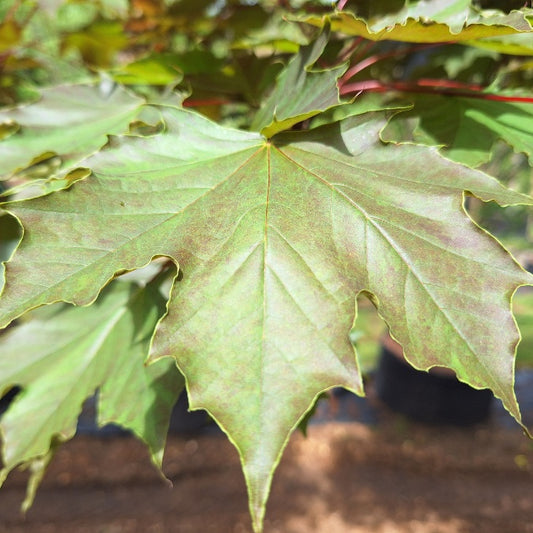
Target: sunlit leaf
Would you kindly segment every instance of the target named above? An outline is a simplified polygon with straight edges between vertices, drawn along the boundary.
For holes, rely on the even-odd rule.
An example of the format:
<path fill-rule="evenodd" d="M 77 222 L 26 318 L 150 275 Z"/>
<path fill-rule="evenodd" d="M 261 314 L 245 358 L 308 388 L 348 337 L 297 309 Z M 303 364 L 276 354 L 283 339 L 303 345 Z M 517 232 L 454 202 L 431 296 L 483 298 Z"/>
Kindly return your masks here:
<path fill-rule="evenodd" d="M 108 134 L 127 132 L 128 126 L 140 110 L 143 100 L 132 95 L 120 87 L 113 88 L 110 93 L 103 87 L 78 85 L 57 87 L 43 90 L 39 101 L 30 105 L 0 112 L 0 121 L 6 124 L 17 124 L 19 129 L 0 144 L 0 159 L 2 163 L 0 178 L 7 178 L 14 172 L 56 155 L 60 158 L 61 169 L 67 169 L 106 144 Z M 49 174 L 55 173 L 53 168 Z"/>
<path fill-rule="evenodd" d="M 99 388 L 98 420 L 100 425 L 113 422 L 133 431 L 148 444 L 155 464 L 160 467 L 172 408 L 183 386 L 183 380 L 171 359 L 163 360 L 145 368 L 144 364 L 153 328 L 164 308 L 164 300 L 158 290 L 158 285 L 142 287 L 128 282 L 117 282 L 105 290 L 96 304 L 87 308 L 75 308 L 64 304 L 36 311 L 32 319 L 2 335 L 2 357 L 0 361 L 0 394 L 14 384 L 23 388 L 1 420 L 0 425 L 3 442 L 3 468 L 0 472 L 0 484 L 11 470 L 19 464 L 31 464 L 35 470 L 26 505 L 30 503 L 49 458 L 50 448 L 74 435 L 82 403 Z"/>
<path fill-rule="evenodd" d="M 259 532 L 271 478 L 289 436 L 321 392 L 338 385 L 362 394 L 362 381 L 349 334 L 356 320 L 355 299 L 362 290 L 369 294 L 413 365 L 426 369 L 435 365 L 454 368 L 459 378 L 479 388 L 490 387 L 517 420 L 521 418 L 513 391 L 514 353 L 519 336 L 510 309 L 510 299 L 517 286 L 532 283 L 533 277 L 520 268 L 499 243 L 473 223 L 461 206 L 465 189 L 485 201 L 533 204 L 532 198 L 510 191 L 489 176 L 442 158 L 435 149 L 412 145 L 385 145 L 378 137 L 388 118 L 384 112 L 362 114 L 307 132 L 280 135 L 268 142 L 257 134 L 223 128 L 195 114 L 172 107 L 161 109 L 167 128 L 158 136 L 116 138 L 110 148 L 84 161 L 94 175 L 50 196 L 7 205 L 7 209 L 18 217 L 28 232 L 6 269 L 7 280 L 0 304 L 3 325 L 29 308 L 61 299 L 87 305 L 116 272 L 144 266 L 153 256 L 166 256 L 180 266 L 181 277 L 174 284 L 166 314 L 156 329 L 151 348 L 151 360 L 172 355 L 186 379 L 192 408 L 206 408 L 230 437 L 242 457 L 255 531 Z"/>
<path fill-rule="evenodd" d="M 421 17 L 400 19 L 391 21 L 385 18 L 380 18 L 372 23 L 349 12 L 338 12 L 332 15 L 318 16 L 314 15 L 303 17 L 299 20 L 321 27 L 329 23 L 333 31 L 339 31 L 348 35 L 359 36 L 374 41 L 389 40 L 419 43 L 432 43 L 452 41 L 468 41 L 501 35 L 505 35 L 531 31 L 531 26 L 524 12 L 515 11 L 508 15 L 495 14 L 491 16 L 472 18 L 468 19 L 468 23 L 460 27 Z"/>
<path fill-rule="evenodd" d="M 526 221 L 533 199 L 523 193 L 531 191 L 531 104 L 525 104 L 531 91 L 530 61 L 501 54 L 530 55 L 533 12 L 516 0 L 504 3 L 466 0 L 254 1 L 184 0 L 6 0 L 0 3 L 0 105 L 38 101 L 0 114 L 0 327 L 17 320 L 1 333 L 0 395 L 15 385 L 23 387 L 0 423 L 4 443 L 2 479 L 18 465 L 30 468 L 26 510 L 56 449 L 73 434 L 83 401 L 98 391 L 98 424 L 119 423 L 146 441 L 155 464 L 160 466 L 170 410 L 186 379 L 191 407 L 206 409 L 228 435 L 240 454 L 247 484 L 254 531 L 260 532 L 271 479 L 292 430 L 305 427 L 316 399 L 338 385 L 362 395 L 361 369 L 375 358 L 375 348 L 385 323 L 402 346 L 408 362 L 421 369 L 444 365 L 475 388 L 490 388 L 520 424 L 521 419 L 513 388 L 515 354 L 519 335 L 510 304 L 517 287 L 533 281 L 499 242 L 529 266 L 531 229 Z M 364 353 L 361 336 L 369 317 L 363 301 L 377 308 L 373 354 Z M 513 301 L 519 325 L 528 330 L 528 302 Z M 502 181 L 470 168 L 490 159 L 484 170 Z"/>
<path fill-rule="evenodd" d="M 489 50 L 492 50 L 503 54 L 525 56 L 533 56 L 533 33 L 522 33 L 524 34 L 519 34 L 503 36 L 496 38 L 490 38 L 480 39 L 476 41 L 469 42 L 470 45 Z"/>
<path fill-rule="evenodd" d="M 406 23 L 408 19 L 419 20 L 423 23 L 435 22 L 447 25 L 453 34 L 459 34 L 465 26 L 473 23 L 486 22 L 490 24 L 506 24 L 509 20 L 512 26 L 516 19 L 512 18 L 507 19 L 503 13 L 498 14 L 491 12 L 488 16 L 473 6 L 471 0 L 423 0 L 425 1 L 405 2 L 401 9 L 384 14 L 378 19 L 372 20 L 371 25 L 373 31 L 379 30 Z"/>
<path fill-rule="evenodd" d="M 127 65 L 112 72 L 113 79 L 120 83 L 133 85 L 138 84 L 161 85 L 166 85 L 180 81 L 182 77 L 179 71 L 179 67 L 163 57 L 154 56 L 146 58 Z"/>

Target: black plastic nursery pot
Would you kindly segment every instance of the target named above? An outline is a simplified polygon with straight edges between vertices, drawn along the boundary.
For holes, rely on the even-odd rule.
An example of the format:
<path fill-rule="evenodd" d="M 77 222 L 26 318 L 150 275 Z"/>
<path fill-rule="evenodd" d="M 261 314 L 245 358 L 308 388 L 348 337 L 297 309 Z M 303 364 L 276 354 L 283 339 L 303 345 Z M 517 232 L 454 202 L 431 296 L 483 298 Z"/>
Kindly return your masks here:
<path fill-rule="evenodd" d="M 434 424 L 469 426 L 486 421 L 489 416 L 493 396 L 491 391 L 487 389 L 477 390 L 459 381 L 450 370 L 450 374 L 420 371 L 413 368 L 405 361 L 400 347 L 390 338 L 382 342 L 382 348 L 375 376 L 375 388 L 377 396 L 392 410 L 420 422 Z"/>
<path fill-rule="evenodd" d="M 18 387 L 13 387 L 6 392 L 0 399 L 0 416 L 6 411 L 21 389 Z"/>

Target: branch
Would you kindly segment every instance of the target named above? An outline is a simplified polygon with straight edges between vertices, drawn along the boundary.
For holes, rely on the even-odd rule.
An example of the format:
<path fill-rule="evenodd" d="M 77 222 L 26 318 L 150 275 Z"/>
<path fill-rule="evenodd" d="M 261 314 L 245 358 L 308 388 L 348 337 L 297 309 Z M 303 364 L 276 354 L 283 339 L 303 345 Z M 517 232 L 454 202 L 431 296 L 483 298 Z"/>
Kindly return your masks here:
<path fill-rule="evenodd" d="M 340 82 L 341 87 L 348 80 L 361 71 L 370 66 L 384 59 L 399 57 L 415 52 L 419 52 L 420 50 L 450 44 L 449 42 L 441 42 L 435 43 L 420 44 L 412 46 L 399 48 L 392 51 L 376 54 L 366 57 L 349 68 L 343 76 Z M 374 42 L 370 41 L 373 46 Z"/>
<path fill-rule="evenodd" d="M 483 92 L 484 88 L 481 86 L 473 84 L 468 84 L 447 80 L 422 79 L 414 83 L 400 82 L 385 83 L 375 80 L 368 80 L 346 84 L 342 85 L 339 90 L 341 95 L 360 93 L 365 91 L 378 92 L 396 91 L 414 93 L 436 94 L 499 101 L 521 103 L 533 103 L 533 97 L 508 96 Z"/>

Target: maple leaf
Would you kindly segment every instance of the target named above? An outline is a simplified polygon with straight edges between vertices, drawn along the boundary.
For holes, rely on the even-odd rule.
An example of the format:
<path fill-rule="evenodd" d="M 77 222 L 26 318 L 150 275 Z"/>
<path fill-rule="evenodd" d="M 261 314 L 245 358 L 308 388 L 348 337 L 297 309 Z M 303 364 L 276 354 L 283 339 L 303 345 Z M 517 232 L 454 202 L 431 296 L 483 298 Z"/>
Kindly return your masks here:
<path fill-rule="evenodd" d="M 23 508 L 29 507 L 45 468 L 58 444 L 73 437 L 83 402 L 99 388 L 98 421 L 100 426 L 113 422 L 131 430 L 148 444 L 154 465 L 161 469 L 164 447 L 171 411 L 184 385 L 183 379 L 170 358 L 147 367 L 143 366 L 154 326 L 164 309 L 164 298 L 159 292 L 159 280 L 143 287 L 131 282 L 117 282 L 108 287 L 94 305 L 89 307 L 74 307 L 61 304 L 37 310 L 19 326 L 5 332 L 2 337 L 2 356 L 0 360 L 0 393 L 16 385 L 23 388 L 1 420 L 0 427 L 3 442 L 0 486 L 13 467 L 27 463 L 32 472 Z"/>
<path fill-rule="evenodd" d="M 329 29 L 327 28 L 310 44 L 302 47 L 278 77 L 275 88 L 256 115 L 250 128 L 258 130 L 266 137 L 271 137 L 277 133 L 289 129 L 296 124 L 340 104 L 337 80 L 346 71 L 346 65 L 330 69 L 315 71 L 311 69 L 323 52 L 329 38 Z"/>
<path fill-rule="evenodd" d="M 408 24 L 409 18 L 413 21 L 420 21 L 420 28 L 425 25 L 430 27 L 432 23 L 448 26 L 451 33 L 455 35 L 462 34 L 463 30 L 472 30 L 468 26 L 496 26 L 496 32 L 505 31 L 505 26 L 517 29 L 523 28 L 527 19 L 525 11 L 516 11 L 509 13 L 496 10 L 485 10 L 473 5 L 471 0 L 426 0 L 419 2 L 406 2 L 400 10 L 380 17 L 374 17 L 369 25 L 372 31 L 376 32 L 385 29 L 397 31 L 396 25 Z M 484 29 L 479 27 L 476 30 Z M 428 33 L 432 33 L 430 28 Z"/>
<path fill-rule="evenodd" d="M 415 142 L 431 145 L 443 145 L 447 148 L 445 152 L 447 157 L 470 166 L 477 166 L 490 160 L 493 146 L 497 140 L 502 139 L 517 152 L 523 152 L 533 164 L 533 105 L 529 103 L 503 102 L 480 98 L 472 98 L 456 96 L 452 98 L 445 95 L 418 95 L 409 98 L 414 104 L 413 110 L 397 114 L 383 133 L 386 139 L 400 139 L 405 140 L 407 132 Z M 394 128 L 399 125 L 401 133 L 394 135 Z"/>
<path fill-rule="evenodd" d="M 84 162 L 93 175 L 49 196 L 8 204 L 5 209 L 20 220 L 26 232 L 17 252 L 6 265 L 6 281 L 0 301 L 0 321 L 2 326 L 31 308 L 59 300 L 85 305 L 91 303 L 104 285 L 118 273 L 144 266 L 155 256 L 166 256 L 180 266 L 164 316 L 159 322 L 152 340 L 150 361 L 172 355 L 186 379 L 191 408 L 208 409 L 238 449 L 242 459 L 255 531 L 259 532 L 272 476 L 289 436 L 321 392 L 339 385 L 362 395 L 362 382 L 349 332 L 356 319 L 356 296 L 368 293 L 413 365 L 424 370 L 436 365 L 454 368 L 459 378 L 479 388 L 490 387 L 519 422 L 520 414 L 513 390 L 514 355 L 519 336 L 509 305 L 516 287 L 532 283 L 533 277 L 522 269 L 496 240 L 472 222 L 463 208 L 464 190 L 486 201 L 533 204 L 532 198 L 510 191 L 488 175 L 444 159 L 435 148 L 382 143 L 378 135 L 389 119 L 386 112 L 366 113 L 305 132 L 280 134 L 268 141 L 256 133 L 227 129 L 186 110 L 161 106 L 160 110 L 166 126 L 161 134 L 146 138 L 127 136 L 113 138 L 109 147 Z"/>
<path fill-rule="evenodd" d="M 0 125 L 9 126 L 9 135 L 0 145 L 0 158 L 2 165 L 0 172 L 0 180 L 9 178 L 13 173 L 34 164 L 56 157 L 58 169 L 66 170 L 103 146 L 107 140 L 107 134 L 117 134 L 126 132 L 129 124 L 135 117 L 145 101 L 131 94 L 121 86 L 101 84 L 100 86 L 84 85 L 66 85 L 42 90 L 40 100 L 25 106 L 0 112 Z"/>
<path fill-rule="evenodd" d="M 512 12 L 508 14 L 481 11 L 477 13 L 468 6 L 462 6 L 463 2 L 456 2 L 454 6 L 447 6 L 441 10 L 435 1 L 434 4 L 422 3 L 407 7 L 396 13 L 370 21 L 346 11 L 320 16 L 311 14 L 296 19 L 320 27 L 330 25 L 332 31 L 338 31 L 348 35 L 359 36 L 373 41 L 390 40 L 407 42 L 436 43 L 451 41 L 475 41 L 490 37 L 503 36 L 525 32 L 531 32 L 531 26 L 528 20 L 529 10 Z"/>

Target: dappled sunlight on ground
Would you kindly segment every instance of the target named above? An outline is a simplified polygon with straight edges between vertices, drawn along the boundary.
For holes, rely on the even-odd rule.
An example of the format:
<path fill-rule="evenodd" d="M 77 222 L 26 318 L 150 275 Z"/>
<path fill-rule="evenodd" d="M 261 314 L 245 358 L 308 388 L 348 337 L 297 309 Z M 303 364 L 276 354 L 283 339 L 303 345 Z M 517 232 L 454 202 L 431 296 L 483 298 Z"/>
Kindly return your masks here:
<path fill-rule="evenodd" d="M 533 445 L 516 426 L 502 425 L 496 415 L 487 423 L 468 429 L 429 427 L 410 422 L 375 404 L 375 423 L 333 421 L 310 425 L 308 439 L 296 432 L 293 436 L 275 477 L 265 523 L 265 533 L 478 533 L 533 533 Z M 127 436 L 102 438 L 80 436 L 60 449 L 25 521 L 19 517 L 17 507 L 23 499 L 25 474 L 15 472 L 0 493 L 0 529 L 1 533 L 107 532 L 251 533 L 244 484 L 236 451 L 222 434 L 213 431 L 186 435 L 170 435 L 165 462 L 165 472 L 175 487 L 168 489 L 151 465 L 147 453 L 141 444 Z M 339 405 L 333 401 L 320 408 L 339 413 Z"/>

